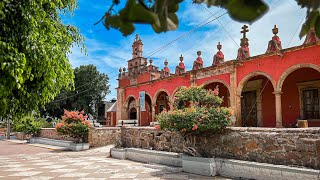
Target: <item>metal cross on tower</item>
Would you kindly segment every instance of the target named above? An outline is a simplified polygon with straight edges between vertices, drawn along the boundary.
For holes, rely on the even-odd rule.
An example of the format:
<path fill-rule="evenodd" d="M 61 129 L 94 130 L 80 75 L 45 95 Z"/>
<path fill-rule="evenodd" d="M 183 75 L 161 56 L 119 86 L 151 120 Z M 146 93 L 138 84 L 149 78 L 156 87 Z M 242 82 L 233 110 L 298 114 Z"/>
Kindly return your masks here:
<path fill-rule="evenodd" d="M 246 29 L 249 27 L 245 25 L 241 28 L 244 29 L 240 32 L 243 33 L 243 38 L 246 38 L 246 33 L 249 32 L 249 29 Z"/>

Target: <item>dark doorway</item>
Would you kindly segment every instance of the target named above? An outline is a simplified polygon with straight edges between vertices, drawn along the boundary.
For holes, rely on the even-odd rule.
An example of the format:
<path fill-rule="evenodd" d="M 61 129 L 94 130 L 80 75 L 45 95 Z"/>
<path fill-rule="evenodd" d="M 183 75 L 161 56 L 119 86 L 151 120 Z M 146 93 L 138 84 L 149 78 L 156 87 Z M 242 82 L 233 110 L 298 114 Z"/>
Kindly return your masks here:
<path fill-rule="evenodd" d="M 137 119 L 137 110 L 134 108 L 133 108 L 130 110 L 129 119 Z"/>
<path fill-rule="evenodd" d="M 257 101 L 256 91 L 248 91 L 246 92 L 242 92 L 241 107 L 241 112 L 242 126 L 245 127 L 257 127 L 257 106 L 256 99 Z"/>

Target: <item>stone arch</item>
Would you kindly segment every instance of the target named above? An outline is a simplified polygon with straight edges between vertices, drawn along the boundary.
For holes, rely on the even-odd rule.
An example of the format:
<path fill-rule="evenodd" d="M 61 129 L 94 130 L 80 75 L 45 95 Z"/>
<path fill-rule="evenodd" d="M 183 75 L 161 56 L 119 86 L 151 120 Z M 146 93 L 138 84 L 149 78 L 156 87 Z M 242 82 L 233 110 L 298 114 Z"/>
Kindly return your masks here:
<path fill-rule="evenodd" d="M 237 95 L 240 96 L 241 96 L 242 91 L 244 86 L 246 82 L 252 78 L 252 77 L 261 75 L 264 76 L 269 79 L 272 84 L 274 91 L 276 90 L 276 83 L 275 81 L 269 74 L 262 71 L 256 71 L 248 74 L 239 82 L 237 90 Z"/>
<path fill-rule="evenodd" d="M 168 97 L 170 97 L 170 93 L 165 89 L 159 89 L 155 94 L 153 98 L 152 102 L 155 104 L 160 93 L 163 92 L 167 93 Z"/>
<path fill-rule="evenodd" d="M 212 83 L 220 83 L 226 86 L 229 92 L 230 92 L 230 88 L 229 83 L 228 85 L 225 81 L 218 79 L 212 79 L 214 80 L 209 80 L 205 82 L 202 84 L 201 85 L 202 87 L 206 87 L 204 86 L 208 85 Z"/>
<path fill-rule="evenodd" d="M 298 64 L 294 65 L 285 70 L 286 71 L 282 73 L 278 81 L 276 88 L 277 92 L 281 92 L 282 91 L 282 87 L 284 82 L 288 75 L 289 75 L 293 72 L 299 69 L 304 68 L 311 68 L 317 70 L 319 73 L 320 71 L 320 67 L 318 65 L 312 64 Z"/>
<path fill-rule="evenodd" d="M 172 101 L 174 98 L 175 93 L 182 87 L 187 87 L 185 86 L 180 86 L 178 87 L 173 91 L 171 97 L 170 95 Z"/>
<path fill-rule="evenodd" d="M 230 100 L 231 92 L 230 85 L 223 80 L 219 79 L 212 79 L 207 81 L 202 84 L 201 83 L 202 88 L 206 89 L 210 89 L 215 90 L 213 89 L 216 87 L 212 88 L 212 85 L 216 84 L 217 85 L 222 85 L 219 88 L 219 95 L 222 99 L 223 97 L 223 104 L 222 102 L 221 106 L 226 107 L 230 107 L 231 105 L 231 98 Z M 210 87 L 211 85 L 211 89 Z"/>
<path fill-rule="evenodd" d="M 126 110 L 128 107 L 129 100 L 132 98 L 136 101 L 136 106 L 137 104 L 137 100 L 135 96 L 133 95 L 129 95 L 126 99 L 126 101 L 124 102 L 126 102 L 124 107 L 125 107 Z"/>

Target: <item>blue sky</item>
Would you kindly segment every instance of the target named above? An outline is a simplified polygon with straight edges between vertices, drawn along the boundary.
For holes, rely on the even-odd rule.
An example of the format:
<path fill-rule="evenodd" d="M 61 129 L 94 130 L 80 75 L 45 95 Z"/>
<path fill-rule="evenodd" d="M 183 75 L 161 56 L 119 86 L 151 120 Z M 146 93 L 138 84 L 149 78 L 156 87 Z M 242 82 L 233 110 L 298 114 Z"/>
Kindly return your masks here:
<path fill-rule="evenodd" d="M 111 5 L 111 0 L 96 1 L 78 0 L 78 4 L 79 8 L 75 11 L 73 16 L 67 15 L 62 17 L 64 23 L 76 26 L 85 39 L 85 45 L 87 49 L 87 55 L 81 52 L 79 47 L 74 47 L 69 57 L 70 62 L 74 68 L 81 65 L 92 64 L 96 65 L 99 71 L 108 75 L 110 79 L 110 87 L 111 93 L 104 99 L 109 100 L 116 97 L 117 77 L 119 67 L 123 67 L 127 66 L 127 60 L 131 59 L 131 46 L 134 39 L 134 35 L 138 33 L 142 40 L 144 45 L 142 54 L 146 54 L 168 43 L 197 26 L 201 22 L 207 22 L 215 18 L 201 6 L 193 4 L 191 0 L 186 0 L 180 4 L 178 15 L 180 21 L 178 30 L 159 34 L 154 33 L 152 29 L 149 25 L 136 25 L 136 29 L 135 33 L 129 36 L 125 37 L 118 31 L 112 29 L 108 31 L 102 24 L 94 25 Z M 212 56 L 216 53 L 216 46 L 219 41 L 223 46 L 222 51 L 225 55 L 225 60 L 231 60 L 236 58 L 238 46 L 240 43 L 241 34 L 240 33 L 243 23 L 235 22 L 227 14 L 218 19 L 227 31 L 222 28 L 218 21 L 214 21 L 192 33 L 180 39 L 166 48 L 151 56 L 155 64 L 162 69 L 164 60 L 167 59 L 169 63 L 169 67 L 173 72 L 175 67 L 179 62 L 179 55 L 183 54 L 186 67 L 190 71 L 192 63 L 197 57 L 196 53 L 198 50 L 202 51 L 202 57 L 206 66 L 212 65 Z M 249 31 L 248 36 L 251 56 L 262 54 L 266 51 L 268 42 L 272 36 L 272 29 L 275 24 L 279 27 L 279 37 L 281 38 L 283 48 L 291 47 L 302 44 L 304 38 L 300 40 L 298 37 L 302 21 L 305 17 L 306 10 L 299 7 L 295 0 L 270 0 L 266 1 L 270 8 L 269 12 L 260 19 L 249 26 Z M 213 13 L 218 13 L 214 16 L 222 15 L 226 10 L 213 7 L 208 9 Z M 121 0 L 121 5 L 115 8 L 120 9 L 126 0 Z M 230 34 L 230 38 L 226 31 Z"/>

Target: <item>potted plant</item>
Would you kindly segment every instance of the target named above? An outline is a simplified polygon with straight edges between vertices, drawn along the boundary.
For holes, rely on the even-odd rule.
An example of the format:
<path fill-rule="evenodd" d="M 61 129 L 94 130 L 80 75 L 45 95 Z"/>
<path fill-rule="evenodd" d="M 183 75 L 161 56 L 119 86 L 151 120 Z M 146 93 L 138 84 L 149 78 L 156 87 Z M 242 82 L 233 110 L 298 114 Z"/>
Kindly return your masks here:
<path fill-rule="evenodd" d="M 71 150 L 76 151 L 87 149 L 89 149 L 88 138 L 89 129 L 90 125 L 90 122 L 85 120 L 88 117 L 84 116 L 83 110 L 82 112 L 74 111 L 70 111 L 64 110 L 64 116 L 62 116 L 62 121 L 56 125 L 57 134 L 66 135 L 73 138 L 74 139 L 73 143 L 70 145 Z"/>
<path fill-rule="evenodd" d="M 231 108 L 220 107 L 223 99 L 219 97 L 219 91 L 217 86 L 214 90 L 207 90 L 199 86 L 192 86 L 188 88 L 183 87 L 178 90 L 175 95 L 174 102 L 170 104 L 170 111 L 165 110 L 155 117 L 161 125 L 155 128 L 179 132 L 182 136 L 184 140 L 183 149 L 185 155 L 182 157 L 183 163 L 183 171 L 210 176 L 216 176 L 216 170 L 214 160 L 212 157 L 204 158 L 205 154 L 198 150 L 196 146 L 196 136 L 210 136 L 223 131 L 223 129 L 229 125 L 232 113 Z"/>

